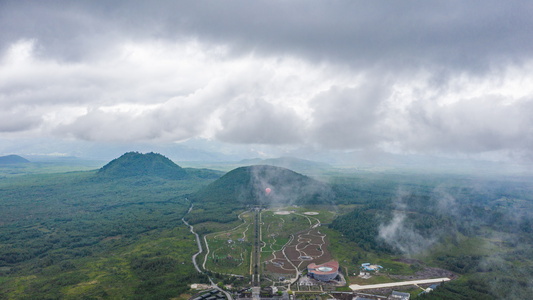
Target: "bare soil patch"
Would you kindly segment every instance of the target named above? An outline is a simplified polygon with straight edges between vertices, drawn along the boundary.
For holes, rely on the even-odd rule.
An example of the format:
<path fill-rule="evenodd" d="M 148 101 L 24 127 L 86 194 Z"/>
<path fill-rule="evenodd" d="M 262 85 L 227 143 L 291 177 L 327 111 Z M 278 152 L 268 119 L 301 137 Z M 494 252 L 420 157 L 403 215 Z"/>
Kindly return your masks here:
<path fill-rule="evenodd" d="M 315 258 L 322 255 L 323 253 L 324 252 L 317 249 L 320 248 L 316 245 L 309 245 L 302 249 L 299 249 L 304 252 L 308 256 L 314 257 Z"/>
<path fill-rule="evenodd" d="M 286 259 L 282 258 L 283 256 L 282 254 L 278 252 L 275 259 L 266 262 L 265 267 L 268 272 L 283 274 L 287 274 L 294 273 L 294 270 L 292 266 Z"/>
<path fill-rule="evenodd" d="M 117 240 L 121 239 L 123 237 L 120 235 L 116 235 L 118 236 L 112 236 L 104 238 L 102 241 Z"/>
<path fill-rule="evenodd" d="M 324 244 L 324 242 L 321 236 L 306 235 L 305 239 L 309 239 L 309 243 L 311 244 L 320 245 Z"/>
<path fill-rule="evenodd" d="M 455 278 L 456 276 L 453 272 L 443 269 L 431 267 L 424 267 L 424 269 L 415 273 L 416 274 L 410 275 L 389 275 L 390 277 L 394 279 L 407 280 L 426 279 L 431 278 L 440 278 L 442 277 Z"/>
<path fill-rule="evenodd" d="M 300 253 L 296 250 L 294 245 L 293 245 L 286 247 L 285 252 L 285 253 L 290 260 L 293 261 L 299 261 L 299 259 Z"/>

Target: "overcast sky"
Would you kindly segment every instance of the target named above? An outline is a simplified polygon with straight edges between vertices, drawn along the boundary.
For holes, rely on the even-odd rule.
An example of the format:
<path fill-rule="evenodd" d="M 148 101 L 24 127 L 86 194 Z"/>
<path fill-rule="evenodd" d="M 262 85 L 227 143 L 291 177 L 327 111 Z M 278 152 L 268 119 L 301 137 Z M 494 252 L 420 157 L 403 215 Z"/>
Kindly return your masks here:
<path fill-rule="evenodd" d="M 360 150 L 470 157 L 495 157 L 517 161 L 533 161 L 533 1 L 149 1 L 1 1 L 0 7 L 0 142 L 11 145 L 33 140 L 82 141 L 100 144 L 167 143 L 202 140 L 241 147 L 279 149 L 313 149 L 317 151 Z M 9 150 L 0 146 L 0 153 Z"/>

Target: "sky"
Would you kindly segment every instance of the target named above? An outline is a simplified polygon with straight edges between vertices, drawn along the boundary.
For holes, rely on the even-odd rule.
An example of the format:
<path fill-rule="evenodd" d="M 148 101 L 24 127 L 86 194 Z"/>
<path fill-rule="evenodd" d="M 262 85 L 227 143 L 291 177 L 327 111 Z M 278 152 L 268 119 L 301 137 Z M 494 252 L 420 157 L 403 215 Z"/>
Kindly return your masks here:
<path fill-rule="evenodd" d="M 0 8 L 0 154 L 18 154 L 75 155 L 88 157 L 103 149 L 133 149 L 138 145 L 158 147 L 185 147 L 210 152 L 239 153 L 246 157 L 304 156 L 308 153 L 375 153 L 414 154 L 527 163 L 533 162 L 533 5 L 530 1 L 130 1 L 19 1 L 1 0 Z"/>

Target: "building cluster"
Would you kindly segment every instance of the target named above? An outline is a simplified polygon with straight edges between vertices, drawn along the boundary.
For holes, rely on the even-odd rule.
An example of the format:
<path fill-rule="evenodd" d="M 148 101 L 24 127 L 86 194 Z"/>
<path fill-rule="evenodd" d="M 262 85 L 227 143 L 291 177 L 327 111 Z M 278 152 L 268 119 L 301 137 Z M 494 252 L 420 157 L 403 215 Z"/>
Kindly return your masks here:
<path fill-rule="evenodd" d="M 218 290 L 216 289 L 213 289 L 206 291 L 199 295 L 191 299 L 192 300 L 225 300 L 226 298 L 224 294 Z"/>
<path fill-rule="evenodd" d="M 409 300 L 410 298 L 410 294 L 408 293 L 401 292 L 397 291 L 393 291 L 391 295 L 386 299 L 389 300 Z M 358 295 L 352 300 L 380 300 L 385 299 L 385 297 L 376 295 L 366 295 L 360 296 L 362 295 Z"/>
<path fill-rule="evenodd" d="M 362 271 L 377 271 L 384 268 L 380 265 L 372 265 L 369 263 L 363 263 L 360 268 L 361 268 Z"/>
<path fill-rule="evenodd" d="M 436 289 L 439 285 L 440 284 L 434 284 L 430 286 L 420 293 L 419 296 L 423 294 L 426 294 L 431 292 Z"/>
<path fill-rule="evenodd" d="M 410 294 L 408 293 L 396 291 L 393 291 L 391 295 L 387 298 L 390 300 L 409 300 L 410 298 Z"/>

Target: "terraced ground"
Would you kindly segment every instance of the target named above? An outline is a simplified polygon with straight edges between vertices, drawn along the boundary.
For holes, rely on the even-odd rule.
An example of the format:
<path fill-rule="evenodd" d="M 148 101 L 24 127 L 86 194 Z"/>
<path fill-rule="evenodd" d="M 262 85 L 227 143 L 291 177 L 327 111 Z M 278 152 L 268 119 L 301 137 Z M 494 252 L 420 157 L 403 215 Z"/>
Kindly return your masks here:
<path fill-rule="evenodd" d="M 319 264 L 331 260 L 331 255 L 327 249 L 328 243 L 326 235 L 320 232 L 320 228 L 321 222 L 319 217 L 329 220 L 333 217 L 333 213 L 328 211 L 317 212 L 308 210 L 304 208 L 297 208 L 290 210 L 281 210 L 266 211 L 262 213 L 262 230 L 261 234 L 262 238 L 263 246 L 261 250 L 264 275 L 272 280 L 278 280 L 280 276 L 288 278 L 292 278 L 305 269 L 307 265 L 313 262 Z"/>

